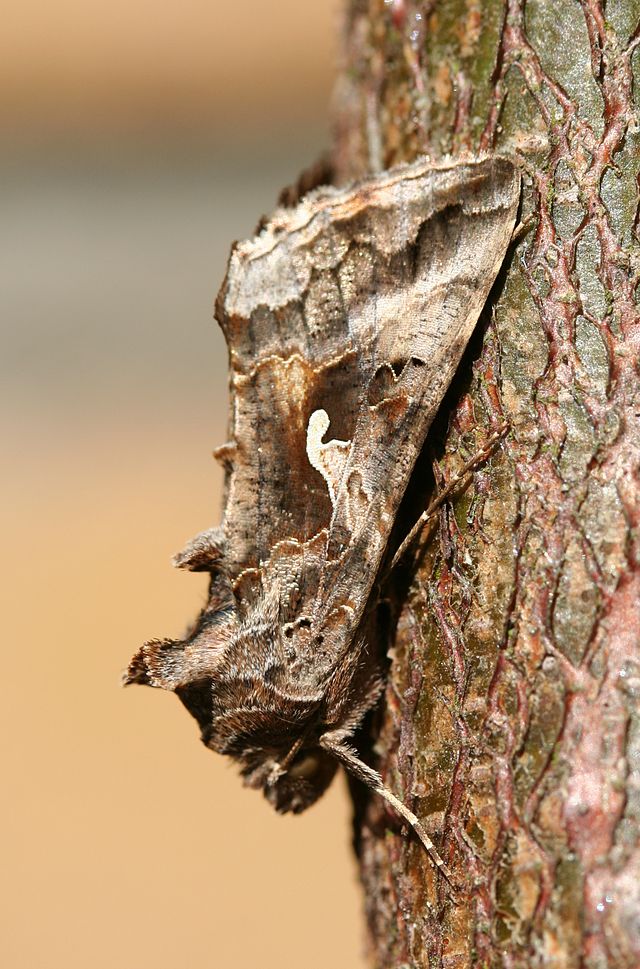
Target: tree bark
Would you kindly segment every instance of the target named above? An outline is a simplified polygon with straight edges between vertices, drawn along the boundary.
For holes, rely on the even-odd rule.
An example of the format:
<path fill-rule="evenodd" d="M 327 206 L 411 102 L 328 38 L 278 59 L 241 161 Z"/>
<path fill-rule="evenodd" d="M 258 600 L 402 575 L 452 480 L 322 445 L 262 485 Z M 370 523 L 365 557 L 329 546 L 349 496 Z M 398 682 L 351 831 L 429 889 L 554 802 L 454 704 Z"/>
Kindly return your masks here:
<path fill-rule="evenodd" d="M 522 219 L 532 216 L 530 231 L 514 246 L 433 432 L 404 509 L 408 523 L 496 429 L 508 421 L 509 433 L 464 489 L 442 509 L 437 526 L 389 593 L 396 608 L 387 692 L 375 725 L 373 759 L 388 786 L 414 809 L 465 889 L 454 898 L 419 845 L 375 797 L 358 796 L 357 842 L 366 901 L 372 962 L 379 967 L 640 967 L 640 407 L 637 219 L 640 142 L 636 111 L 640 63 L 637 1 L 562 0 L 349 0 L 346 18 L 346 61 L 336 101 L 335 171 L 340 182 L 426 154 L 437 160 L 447 153 L 498 151 L 516 155 L 523 172 Z"/>

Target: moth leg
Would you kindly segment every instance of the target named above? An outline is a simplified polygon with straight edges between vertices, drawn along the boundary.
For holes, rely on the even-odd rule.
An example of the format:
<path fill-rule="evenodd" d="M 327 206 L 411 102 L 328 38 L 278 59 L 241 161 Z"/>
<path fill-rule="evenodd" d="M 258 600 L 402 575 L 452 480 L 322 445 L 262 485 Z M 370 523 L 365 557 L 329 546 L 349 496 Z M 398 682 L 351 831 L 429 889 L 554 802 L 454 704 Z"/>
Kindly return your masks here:
<path fill-rule="evenodd" d="M 482 451 L 475 454 L 452 479 L 420 516 L 400 545 L 393 557 L 390 565 L 385 572 L 384 578 L 387 578 L 422 532 L 423 528 L 434 518 L 436 512 L 453 491 L 457 490 L 469 473 L 490 456 L 498 442 L 503 438 L 509 429 L 509 425 L 505 424 L 502 428 L 492 434 Z"/>
<path fill-rule="evenodd" d="M 338 759 L 349 772 L 373 791 L 385 799 L 402 818 L 413 828 L 429 855 L 432 862 L 454 891 L 458 888 L 452 874 L 441 857 L 417 816 L 398 798 L 384 786 L 380 774 L 360 760 L 355 750 L 347 745 L 332 738 L 329 734 L 325 734 L 320 740 L 320 745 Z"/>

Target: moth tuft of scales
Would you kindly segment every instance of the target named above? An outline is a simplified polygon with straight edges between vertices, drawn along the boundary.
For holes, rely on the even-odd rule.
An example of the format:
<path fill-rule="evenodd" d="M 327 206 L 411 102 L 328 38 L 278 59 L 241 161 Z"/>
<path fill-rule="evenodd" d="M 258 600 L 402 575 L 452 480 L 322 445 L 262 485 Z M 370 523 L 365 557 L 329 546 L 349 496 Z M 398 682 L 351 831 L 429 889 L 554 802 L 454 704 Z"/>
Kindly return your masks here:
<path fill-rule="evenodd" d="M 384 786 L 378 773 L 360 760 L 349 740 L 383 691 L 383 665 L 367 634 L 372 599 L 397 511 L 428 430 L 476 324 L 506 254 L 518 208 L 520 180 L 514 165 L 505 157 L 491 156 L 433 164 L 422 161 L 370 177 L 347 189 L 320 188 L 291 208 L 277 210 L 257 237 L 234 246 L 215 310 L 230 352 L 231 440 L 218 451 L 226 470 L 226 502 L 222 525 L 200 534 L 174 560 L 179 567 L 211 574 L 208 601 L 185 640 L 147 642 L 132 659 L 124 681 L 173 690 L 198 722 L 205 745 L 238 761 L 245 783 L 262 790 L 278 811 L 302 812 L 323 793 L 340 764 L 385 799 L 413 826 L 438 868 L 450 877 L 419 819 Z"/>

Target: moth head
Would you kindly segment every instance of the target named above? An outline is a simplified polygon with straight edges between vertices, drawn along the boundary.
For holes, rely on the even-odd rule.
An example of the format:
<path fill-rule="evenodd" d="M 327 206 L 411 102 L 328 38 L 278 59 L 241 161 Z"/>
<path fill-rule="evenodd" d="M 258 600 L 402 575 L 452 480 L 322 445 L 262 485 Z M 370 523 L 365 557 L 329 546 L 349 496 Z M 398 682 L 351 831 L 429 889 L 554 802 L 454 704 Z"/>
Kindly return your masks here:
<path fill-rule="evenodd" d="M 218 752 L 230 755 L 240 762 L 242 775 L 247 785 L 262 790 L 267 799 L 277 811 L 299 813 L 314 803 L 327 788 L 336 772 L 339 758 L 322 741 L 329 731 L 330 736 L 351 737 L 380 694 L 381 680 L 363 641 L 358 641 L 331 670 L 328 676 L 310 686 L 303 675 L 297 675 L 285 661 L 277 662 L 278 649 L 272 642 L 266 647 L 260 672 L 253 676 L 247 673 L 247 663 L 231 664 L 228 675 L 219 679 L 213 686 L 215 712 L 205 742 Z M 252 648 L 254 655 L 261 652 L 254 630 Z M 274 628 L 270 635 L 277 636 L 279 631 Z"/>
<path fill-rule="evenodd" d="M 202 739 L 210 748 L 237 761 L 246 785 L 261 791 L 277 811 L 299 813 L 316 801 L 331 781 L 336 769 L 335 761 L 317 746 L 322 726 L 325 694 L 312 679 L 292 673 L 291 660 L 278 619 L 266 610 L 250 617 L 240 625 L 210 684 L 210 717 L 202 732 Z"/>
<path fill-rule="evenodd" d="M 302 618 L 288 627 L 282 621 L 279 596 L 262 596 L 240 618 L 235 601 L 219 596 L 214 607 L 204 610 L 186 641 L 151 641 L 135 655 L 125 680 L 173 690 L 200 725 L 202 740 L 211 749 L 235 760 L 247 785 L 261 790 L 277 811 L 300 813 L 316 801 L 330 784 L 337 767 L 336 758 L 319 744 L 324 732 L 340 728 L 349 736 L 378 697 L 378 679 L 371 679 L 364 643 L 358 640 L 336 665 L 333 661 L 321 669 L 309 622 Z M 325 629 L 323 642 L 326 647 L 328 634 Z"/>
<path fill-rule="evenodd" d="M 337 761 L 318 746 L 299 749 L 288 763 L 287 754 L 279 757 L 273 753 L 260 752 L 255 759 L 250 757 L 242 771 L 245 783 L 252 788 L 261 789 L 269 803 L 280 813 L 300 813 L 313 804 L 323 793 L 329 785 L 337 769 Z"/>

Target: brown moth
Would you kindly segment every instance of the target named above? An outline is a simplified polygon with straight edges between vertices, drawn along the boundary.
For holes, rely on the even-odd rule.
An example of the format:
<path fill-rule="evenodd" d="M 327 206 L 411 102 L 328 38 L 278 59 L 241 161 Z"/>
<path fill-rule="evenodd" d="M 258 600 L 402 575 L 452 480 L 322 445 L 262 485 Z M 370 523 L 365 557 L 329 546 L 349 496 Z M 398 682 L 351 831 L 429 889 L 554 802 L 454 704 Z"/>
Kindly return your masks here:
<path fill-rule="evenodd" d="M 196 719 L 206 745 L 237 760 L 246 783 L 263 791 L 276 810 L 299 812 L 311 805 L 329 785 L 338 763 L 386 799 L 414 827 L 439 867 L 444 867 L 418 818 L 383 785 L 379 774 L 359 759 L 349 740 L 382 693 L 383 667 L 366 634 L 391 530 L 424 438 L 459 362 L 503 260 L 513 230 L 519 198 L 519 176 L 510 161 L 496 156 L 431 166 L 423 161 L 373 176 L 348 189 L 321 188 L 291 208 L 278 210 L 254 239 L 234 246 L 215 311 L 229 347 L 232 438 L 216 453 L 227 469 L 224 524 L 198 535 L 174 561 L 178 567 L 211 573 L 208 602 L 185 641 L 149 641 L 133 658 L 125 681 L 173 690 Z"/>

